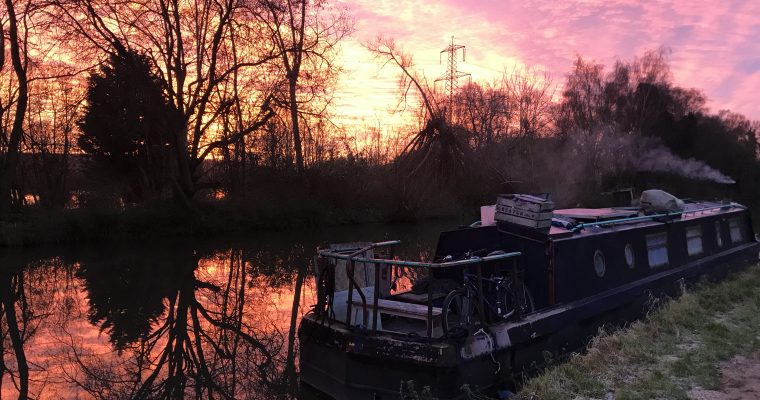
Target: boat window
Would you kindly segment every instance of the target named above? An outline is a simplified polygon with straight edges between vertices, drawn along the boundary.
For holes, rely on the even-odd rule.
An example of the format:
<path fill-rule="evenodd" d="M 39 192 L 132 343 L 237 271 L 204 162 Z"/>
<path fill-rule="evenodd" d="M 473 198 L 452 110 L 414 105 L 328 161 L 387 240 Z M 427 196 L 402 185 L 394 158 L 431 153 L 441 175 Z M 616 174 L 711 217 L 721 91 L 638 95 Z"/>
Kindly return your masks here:
<path fill-rule="evenodd" d="M 721 231 L 721 225 L 720 221 L 715 221 L 716 241 L 718 247 L 722 247 L 723 245 Z"/>
<path fill-rule="evenodd" d="M 598 277 L 603 277 L 606 271 L 605 259 L 603 254 L 600 250 L 596 250 L 593 260 L 594 264 L 594 268 L 596 273 Z"/>
<path fill-rule="evenodd" d="M 629 243 L 625 245 L 624 251 L 625 261 L 629 268 L 634 268 L 635 262 L 635 260 L 632 245 Z"/>
<path fill-rule="evenodd" d="M 667 234 L 664 233 L 647 235 L 646 238 L 649 264 L 651 268 L 667 265 L 668 263 Z"/>
<path fill-rule="evenodd" d="M 742 240 L 742 233 L 740 224 L 738 218 L 733 218 L 729 220 L 729 229 L 731 241 L 734 243 L 738 242 Z"/>
<path fill-rule="evenodd" d="M 686 228 L 686 236 L 688 256 L 689 254 L 691 256 L 700 254 L 703 252 L 702 239 L 702 231 L 701 226 L 692 226 Z"/>

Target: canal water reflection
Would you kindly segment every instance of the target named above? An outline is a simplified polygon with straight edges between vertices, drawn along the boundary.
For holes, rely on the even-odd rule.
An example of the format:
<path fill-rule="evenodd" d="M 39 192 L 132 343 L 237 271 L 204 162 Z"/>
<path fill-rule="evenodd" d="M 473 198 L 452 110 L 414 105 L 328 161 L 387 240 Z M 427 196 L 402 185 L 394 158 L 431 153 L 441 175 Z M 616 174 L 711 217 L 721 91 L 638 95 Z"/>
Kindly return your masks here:
<path fill-rule="evenodd" d="M 420 225 L 370 226 L 315 231 L 270 233 L 263 236 L 188 242 L 106 245 L 95 248 L 48 248 L 4 253 L 0 258 L 0 292 L 2 351 L 2 398 L 69 399 L 193 398 L 246 399 L 290 398 L 297 390 L 297 340 L 295 336 L 298 321 L 314 301 L 311 261 L 316 246 L 339 241 L 402 239 L 401 255 L 425 259 L 434 246 L 439 232 L 462 220 Z M 298 293 L 299 277 L 305 277 Z M 302 307 L 293 309 L 295 301 Z"/>

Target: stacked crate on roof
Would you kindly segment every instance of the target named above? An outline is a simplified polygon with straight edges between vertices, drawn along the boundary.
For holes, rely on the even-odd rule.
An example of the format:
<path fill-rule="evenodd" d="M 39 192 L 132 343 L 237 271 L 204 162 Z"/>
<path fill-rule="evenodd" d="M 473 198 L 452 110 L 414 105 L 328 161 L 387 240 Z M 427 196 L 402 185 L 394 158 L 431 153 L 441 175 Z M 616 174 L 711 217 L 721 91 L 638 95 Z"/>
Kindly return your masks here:
<path fill-rule="evenodd" d="M 549 228 L 551 225 L 554 207 L 554 203 L 546 198 L 536 196 L 521 194 L 507 194 L 505 195 L 500 195 L 497 202 L 495 219 L 499 221 L 511 223 L 532 228 L 539 229 Z"/>

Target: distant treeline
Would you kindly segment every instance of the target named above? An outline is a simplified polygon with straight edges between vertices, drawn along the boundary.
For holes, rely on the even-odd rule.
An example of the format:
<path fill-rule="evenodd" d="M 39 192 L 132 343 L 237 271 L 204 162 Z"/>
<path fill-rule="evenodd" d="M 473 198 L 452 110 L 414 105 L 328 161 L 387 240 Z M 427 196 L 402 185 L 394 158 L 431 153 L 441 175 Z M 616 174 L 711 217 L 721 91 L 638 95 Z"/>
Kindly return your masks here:
<path fill-rule="evenodd" d="M 760 123 L 724 109 L 713 115 L 707 111 L 705 95 L 700 90 L 683 88 L 674 83 L 663 50 L 649 52 L 630 61 L 618 61 L 606 72 L 604 66 L 578 57 L 562 85 L 559 102 L 552 102 L 551 84 L 544 76 L 508 74 L 501 81 L 491 85 L 470 85 L 461 92 L 454 113 L 454 131 L 461 131 L 461 138 L 472 151 L 471 166 L 496 179 L 484 185 L 503 191 L 553 192 L 560 204 L 594 203 L 601 192 L 629 187 L 638 190 L 658 186 L 685 197 L 731 197 L 752 204 L 760 203 L 760 146 L 758 142 Z"/>
<path fill-rule="evenodd" d="M 751 204 L 760 203 L 759 124 L 727 110 L 709 114 L 701 91 L 679 87 L 672 79 L 664 50 L 651 51 L 630 61 L 618 61 L 610 68 L 579 57 L 562 83 L 530 70 L 507 71 L 497 81 L 469 83 L 451 97 L 432 89 L 391 39 L 366 44 L 379 60 L 399 68 L 402 96 L 417 96 L 419 130 L 386 135 L 357 126 L 334 126 L 330 105 L 340 69 L 336 59 L 337 46 L 352 29 L 351 17 L 341 8 L 324 1 L 162 1 L 124 2 L 31 0 L 20 5 L 8 1 L 2 12 L 4 35 L 0 77 L 0 129 L 0 213 L 7 216 L 33 209 L 56 210 L 71 208 L 116 213 L 131 209 L 160 209 L 207 220 L 239 219 L 248 227 L 303 223 L 405 220 L 460 212 L 465 207 L 491 202 L 502 192 L 551 192 L 559 205 L 594 204 L 600 192 L 623 188 L 661 187 L 683 196 L 731 197 Z"/>
<path fill-rule="evenodd" d="M 705 95 L 697 89 L 683 88 L 674 83 L 666 58 L 667 49 L 653 50 L 629 61 L 618 61 L 607 71 L 603 65 L 578 57 L 561 85 L 555 84 L 548 75 L 528 71 L 508 71 L 494 83 L 472 83 L 460 89 L 452 99 L 429 87 L 424 76 L 416 72 L 410 58 L 390 40 L 380 40 L 368 46 L 371 51 L 399 67 L 408 87 L 420 97 L 424 127 L 391 163 L 399 173 L 400 198 L 413 214 L 442 198 L 453 199 L 458 204 L 485 204 L 493 202 L 498 193 L 521 192 L 537 193 L 550 192 L 560 206 L 597 205 L 604 203 L 599 193 L 632 187 L 635 193 L 651 187 L 663 188 L 683 197 L 702 198 L 732 198 L 751 205 L 760 205 L 760 146 L 758 142 L 760 123 L 726 110 L 711 114 L 707 109 Z"/>

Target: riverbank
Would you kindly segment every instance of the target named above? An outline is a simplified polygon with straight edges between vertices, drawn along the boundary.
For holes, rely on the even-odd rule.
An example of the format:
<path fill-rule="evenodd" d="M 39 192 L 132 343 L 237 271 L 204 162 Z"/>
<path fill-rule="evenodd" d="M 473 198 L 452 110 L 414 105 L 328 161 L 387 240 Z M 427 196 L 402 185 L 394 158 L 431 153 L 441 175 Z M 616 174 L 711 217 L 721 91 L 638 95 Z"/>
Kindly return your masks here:
<path fill-rule="evenodd" d="M 479 218 L 479 204 L 464 205 L 450 196 L 441 196 L 412 211 L 390 206 L 390 201 L 368 202 L 345 202 L 337 203 L 306 200 L 294 196 L 289 198 L 281 197 L 276 201 L 233 201 L 219 200 L 198 202 L 196 212 L 188 212 L 169 202 L 153 203 L 121 209 L 91 207 L 80 209 L 67 209 L 53 210 L 40 207 L 31 207 L 0 221 L 0 247 L 24 247 L 40 245 L 92 244 L 128 240 L 167 240 L 191 238 L 230 237 L 249 234 L 253 232 L 284 231 L 297 229 L 366 224 L 412 224 L 427 221 L 443 220 L 469 224 Z M 755 206 L 753 210 L 760 210 L 760 206 Z M 754 228 L 760 231 L 760 224 Z"/>
<path fill-rule="evenodd" d="M 452 202 L 435 206 L 418 213 L 411 214 L 388 208 L 353 206 L 327 206 L 314 202 L 265 203 L 255 204 L 227 201 L 208 201 L 199 203 L 195 212 L 189 213 L 168 203 L 161 203 L 129 208 L 123 210 L 103 209 L 73 209 L 61 210 L 29 209 L 0 222 L 0 247 L 24 247 L 42 245 L 96 244 L 100 242 L 130 240 L 165 240 L 183 238 L 229 237 L 264 231 L 276 231 L 360 224 L 387 223 L 412 223 L 442 219 L 460 219 L 471 222 L 478 218 L 478 207 L 463 207 Z"/>
<path fill-rule="evenodd" d="M 760 264 L 740 273 L 733 274 L 720 283 L 702 283 L 676 300 L 670 301 L 651 313 L 646 319 L 634 323 L 627 329 L 613 333 L 599 333 L 583 354 L 573 355 L 569 361 L 551 367 L 541 375 L 527 381 L 516 398 L 540 400 L 589 398 L 610 399 L 696 399 L 706 393 L 716 396 L 728 390 L 722 374 L 728 374 L 732 364 L 745 362 L 742 358 L 756 359 L 753 355 L 760 347 L 760 315 L 757 311 L 760 306 Z"/>

